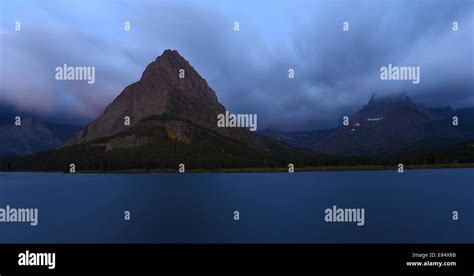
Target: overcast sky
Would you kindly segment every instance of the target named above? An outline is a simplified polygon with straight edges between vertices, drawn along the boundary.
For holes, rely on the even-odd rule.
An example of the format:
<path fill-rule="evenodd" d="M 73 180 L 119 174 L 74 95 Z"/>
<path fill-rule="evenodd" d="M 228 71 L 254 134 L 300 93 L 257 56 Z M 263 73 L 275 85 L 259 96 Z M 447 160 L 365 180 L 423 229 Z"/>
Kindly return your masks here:
<path fill-rule="evenodd" d="M 426 1 L 381 1 L 371 0 L 349 1 L 153 1 L 43 1 L 1 0 L 0 5 L 0 108 L 33 114 L 45 120 L 67 123 L 86 123 L 101 114 L 104 108 L 129 84 L 138 80 L 146 66 L 166 49 L 175 49 L 187 59 L 216 92 L 219 100 L 233 113 L 257 113 L 259 129 L 270 127 L 285 130 L 310 130 L 335 126 L 342 116 L 353 114 L 367 102 L 374 91 L 378 97 L 403 92 L 416 102 L 429 106 L 452 105 L 455 109 L 474 105 L 474 69 L 473 46 L 474 20 L 473 1 Z M 409 81 L 380 81 L 380 68 L 389 64 L 400 66 L 421 66 L 420 84 L 414 85 Z M 54 68 L 64 65 L 96 67 L 96 82 L 92 86 L 83 81 L 56 81 Z M 234 32 L 233 21 L 240 21 L 240 32 Z M 123 30 L 125 20 L 132 24 L 129 33 Z M 452 26 L 453 21 L 459 22 L 459 31 L 453 33 Z M 288 79 L 289 68 L 295 69 L 295 79 Z M 343 32 L 343 21 L 349 22 L 349 32 Z M 16 21 L 21 22 L 21 31 L 14 30 Z"/>

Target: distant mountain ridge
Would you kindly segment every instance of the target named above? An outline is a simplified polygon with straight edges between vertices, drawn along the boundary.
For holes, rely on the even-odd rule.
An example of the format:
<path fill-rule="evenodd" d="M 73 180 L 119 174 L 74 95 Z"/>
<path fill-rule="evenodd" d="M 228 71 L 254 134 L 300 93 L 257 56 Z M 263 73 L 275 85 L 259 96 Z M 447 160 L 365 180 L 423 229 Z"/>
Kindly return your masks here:
<path fill-rule="evenodd" d="M 297 131 L 291 132 L 281 131 L 273 129 L 266 129 L 259 132 L 261 134 L 272 138 L 285 143 L 292 146 L 312 150 L 312 146 L 320 141 L 325 138 L 336 130 L 334 129 L 324 129 L 312 131 Z"/>
<path fill-rule="evenodd" d="M 20 126 L 15 125 L 15 119 L 11 115 L 10 117 L 2 116 L 2 125 L 0 125 L 0 157 L 5 156 L 19 156 L 36 153 L 37 152 L 51 150 L 59 147 L 72 137 L 76 132 L 80 130 L 80 126 L 63 125 L 48 123 L 44 123 L 32 117 L 22 118 Z"/>
<path fill-rule="evenodd" d="M 272 130 L 261 131 L 263 134 L 296 147 L 300 147 L 312 150 L 320 154 L 324 154 L 344 156 L 357 155 L 388 155 L 400 152 L 422 149 L 434 149 L 459 144 L 474 138 L 474 108 L 466 108 L 455 110 L 450 106 L 435 108 L 428 108 L 415 104 L 405 93 L 390 97 L 376 98 L 374 94 L 367 104 L 352 116 L 349 117 L 349 126 L 341 126 L 335 129 L 324 129 L 308 132 L 284 132 Z M 452 116 L 458 116 L 460 122 L 458 126 L 452 126 Z"/>

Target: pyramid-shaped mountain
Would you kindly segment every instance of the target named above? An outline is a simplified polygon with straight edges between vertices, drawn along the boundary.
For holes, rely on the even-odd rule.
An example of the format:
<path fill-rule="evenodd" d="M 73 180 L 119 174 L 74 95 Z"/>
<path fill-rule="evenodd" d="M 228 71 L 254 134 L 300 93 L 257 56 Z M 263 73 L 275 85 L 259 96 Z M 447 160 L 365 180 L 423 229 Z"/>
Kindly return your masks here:
<path fill-rule="evenodd" d="M 215 93 L 207 83 L 183 57 L 176 50 L 166 50 L 157 59 L 147 66 L 139 81 L 127 86 L 96 120 L 91 123 L 72 140 L 71 144 L 86 142 L 102 137 L 113 135 L 134 126 L 139 121 L 149 116 L 154 115 L 172 114 L 176 117 L 192 120 L 193 122 L 211 129 L 216 127 L 217 114 L 225 112 L 225 108 L 218 101 Z M 130 117 L 130 127 L 124 124 L 124 116 Z"/>
<path fill-rule="evenodd" d="M 216 94 L 208 84 L 187 61 L 175 50 L 166 50 L 155 61 L 148 65 L 139 81 L 132 84 L 125 88 L 120 94 L 105 110 L 99 117 L 74 137 L 68 145 L 88 142 L 98 138 L 110 136 L 121 132 L 133 127 L 143 119 L 153 115 L 167 116 L 190 122 L 233 139 L 241 141 L 260 151 L 267 152 L 272 150 L 268 140 L 255 134 L 244 128 L 218 128 L 217 123 L 217 115 L 225 113 L 225 107 L 219 103 Z M 180 132 L 180 130 L 168 125 L 169 132 Z M 130 119 L 130 125 L 124 124 L 124 119 L 127 115 Z M 279 144 L 289 150 L 286 146 Z"/>

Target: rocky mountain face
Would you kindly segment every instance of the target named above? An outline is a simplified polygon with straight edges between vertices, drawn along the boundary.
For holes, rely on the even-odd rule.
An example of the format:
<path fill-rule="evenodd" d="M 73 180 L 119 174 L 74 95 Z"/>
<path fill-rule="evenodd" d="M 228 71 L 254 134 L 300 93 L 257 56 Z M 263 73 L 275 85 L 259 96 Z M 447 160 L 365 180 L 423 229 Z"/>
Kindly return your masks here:
<path fill-rule="evenodd" d="M 64 141 L 59 138 L 43 123 L 31 117 L 29 117 L 22 120 L 20 127 L 14 124 L 13 120 L 8 124 L 3 124 L 0 128 L 0 156 L 17 156 L 31 154 L 36 152 L 48 150 L 56 148 L 62 145 Z"/>
<path fill-rule="evenodd" d="M 182 56 L 175 50 L 165 50 L 161 56 L 147 66 L 140 80 L 126 87 L 120 94 L 105 110 L 96 120 L 91 123 L 68 144 L 76 144 L 91 141 L 98 138 L 110 136 L 132 127 L 142 119 L 152 115 L 173 114 L 174 117 L 191 120 L 196 123 L 205 127 L 219 131 L 217 127 L 217 114 L 225 112 L 225 108 L 218 101 L 215 93 L 208 84 Z M 124 116 L 130 116 L 130 127 L 124 124 Z"/>
<path fill-rule="evenodd" d="M 98 138 L 112 135 L 128 129 L 145 117 L 170 113 L 183 118 L 192 119 L 201 124 L 212 128 L 216 119 L 216 112 L 225 112 L 224 107 L 218 103 L 215 93 L 186 60 L 176 51 L 167 50 L 147 67 L 140 80 L 126 87 L 120 94 L 105 110 L 96 120 L 91 123 L 68 144 L 76 144 L 91 141 Z M 124 124 L 124 116 L 130 116 L 130 127 Z M 184 78 L 180 78 L 180 70 L 184 70 Z"/>
<path fill-rule="evenodd" d="M 373 99 L 359 111 L 351 117 L 347 126 L 342 126 L 319 142 L 315 143 L 311 148 L 318 153 L 340 155 L 380 155 L 391 154 L 402 151 L 433 147 L 439 147 L 459 143 L 473 138 L 462 131 L 463 127 L 453 127 L 450 115 L 456 112 L 449 108 L 434 109 L 430 110 L 416 105 L 408 96 L 402 94 L 397 96 L 379 99 Z"/>
<path fill-rule="evenodd" d="M 290 147 L 251 132 L 245 128 L 218 128 L 217 123 L 217 115 L 225 113 L 225 107 L 218 102 L 216 94 L 208 84 L 184 58 L 176 50 L 165 50 L 161 56 L 147 66 L 139 81 L 127 86 L 96 120 L 91 123 L 70 141 L 67 145 L 71 145 L 93 141 L 98 138 L 111 136 L 135 126 L 144 118 L 155 115 L 164 115 L 179 120 L 189 121 L 199 126 L 244 143 L 259 151 L 278 155 L 282 151 L 288 153 L 292 151 Z M 179 137 L 181 130 L 176 124 L 169 124 L 167 129 L 171 137 Z M 130 119 L 130 125 L 124 125 L 124 119 L 127 115 Z"/>
<path fill-rule="evenodd" d="M 308 149 L 311 150 L 314 145 L 322 140 L 331 134 L 336 130 L 334 129 L 324 129 L 312 131 L 293 131 L 295 132 L 282 131 L 274 129 L 267 129 L 260 131 L 260 134 L 274 139 L 295 147 Z"/>

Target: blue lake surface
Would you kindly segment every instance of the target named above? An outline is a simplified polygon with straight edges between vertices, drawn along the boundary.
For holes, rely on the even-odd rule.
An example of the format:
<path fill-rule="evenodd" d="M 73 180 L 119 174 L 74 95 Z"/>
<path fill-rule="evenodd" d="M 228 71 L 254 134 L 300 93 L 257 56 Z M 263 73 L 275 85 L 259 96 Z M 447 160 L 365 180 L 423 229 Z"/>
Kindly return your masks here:
<path fill-rule="evenodd" d="M 438 169 L 433 170 L 407 170 L 402 174 L 392 171 L 372 171 L 285 173 L 220 173 L 154 174 L 73 174 L 51 173 L 3 173 L 0 177 L 0 207 L 39 208 L 39 226 L 32 227 L 27 223 L 0 223 L 0 243 L 474 243 L 474 169 Z M 354 223 L 327 223 L 324 219 L 324 210 L 333 206 L 344 208 L 365 208 L 365 226 L 358 226 Z M 131 221 L 124 221 L 124 210 L 131 211 Z M 459 221 L 454 221 L 451 215 L 454 210 L 459 211 Z M 234 221 L 234 210 L 240 211 L 240 221 Z"/>

